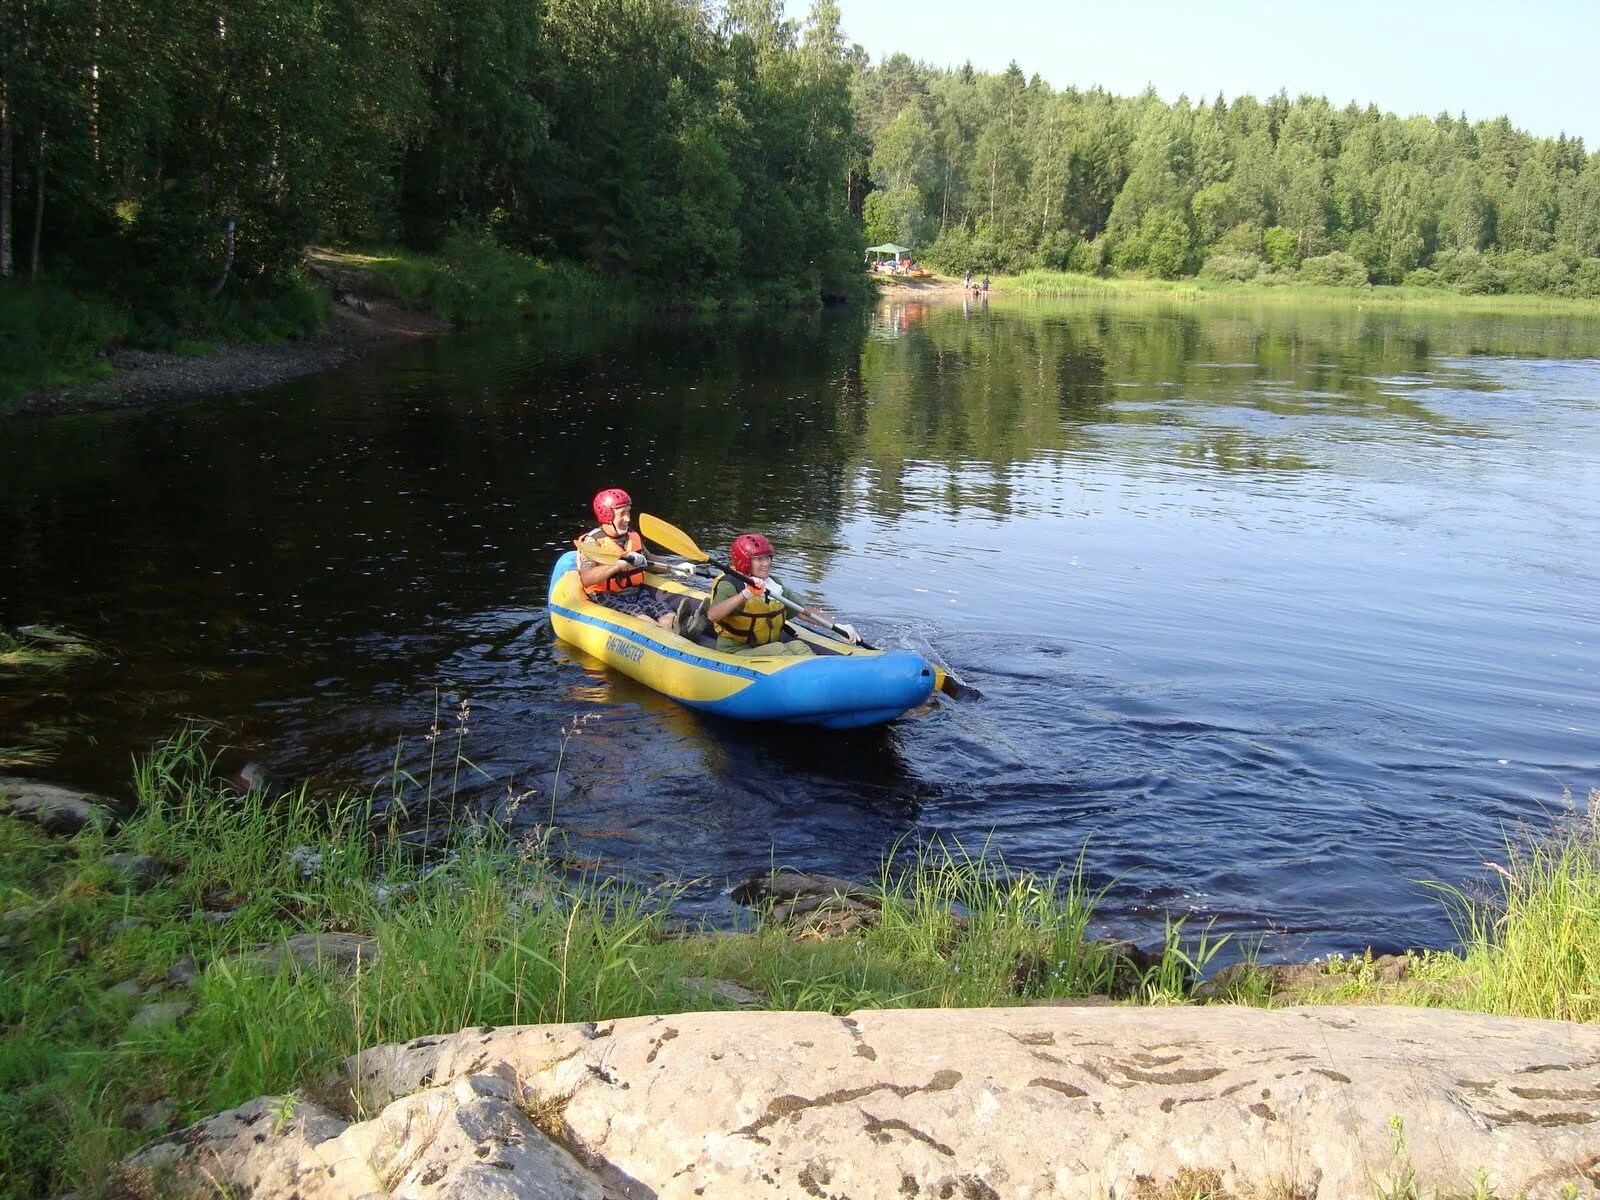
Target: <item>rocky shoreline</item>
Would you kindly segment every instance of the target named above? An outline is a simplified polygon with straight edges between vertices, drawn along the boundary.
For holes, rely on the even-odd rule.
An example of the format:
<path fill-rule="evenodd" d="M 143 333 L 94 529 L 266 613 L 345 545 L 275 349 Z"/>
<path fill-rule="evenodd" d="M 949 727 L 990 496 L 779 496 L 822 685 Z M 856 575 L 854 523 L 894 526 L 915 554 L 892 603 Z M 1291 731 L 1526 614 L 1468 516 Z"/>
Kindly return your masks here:
<path fill-rule="evenodd" d="M 276 344 L 227 343 L 210 355 L 183 355 L 119 347 L 106 360 L 115 372 L 106 378 L 36 393 L 12 410 L 16 416 L 42 416 L 139 406 L 251 391 L 329 370 L 379 348 L 448 332 L 451 326 L 434 315 L 405 308 L 373 287 L 369 275 L 346 266 L 337 266 L 313 253 L 306 260 L 313 276 L 331 297 L 330 327 L 307 339 Z"/>
<path fill-rule="evenodd" d="M 645 914 L 620 894 L 568 888 L 563 862 L 525 844 L 417 866 L 371 858 L 373 815 L 271 788 L 257 767 L 223 778 L 190 735 L 142 775 L 138 803 L 0 776 L 0 827 L 13 847 L 0 920 L 0 958 L 35 993 L 10 1030 L 56 1067 L 21 1092 L 93 1094 L 74 1136 L 111 1152 L 99 1162 L 38 1160 L 28 1169 L 41 1195 L 98 1176 L 129 1196 L 470 1197 L 953 1197 L 1048 1196 L 1150 1200 L 1339 1200 L 1349 1197 L 1600 1198 L 1600 1025 L 1452 1010 L 1477 1005 L 1462 961 L 1443 954 L 1226 968 L 1201 983 L 1183 954 L 1108 941 L 1054 941 L 1044 926 L 1003 927 L 945 885 L 917 895 L 779 868 L 733 890 L 755 928 L 709 932 Z M 0 1115 L 0 1192 L 31 1117 Z M 931 945 L 934 972 L 892 986 L 872 979 Z M 993 958 L 990 991 L 938 992 Z M 939 907 L 931 925 L 905 928 L 908 911 Z M 238 1044 L 267 1068 L 235 1073 Z M 1060 954 L 1102 966 L 1074 974 Z M 86 1064 L 82 1080 L 60 1078 L 70 1062 Z"/>

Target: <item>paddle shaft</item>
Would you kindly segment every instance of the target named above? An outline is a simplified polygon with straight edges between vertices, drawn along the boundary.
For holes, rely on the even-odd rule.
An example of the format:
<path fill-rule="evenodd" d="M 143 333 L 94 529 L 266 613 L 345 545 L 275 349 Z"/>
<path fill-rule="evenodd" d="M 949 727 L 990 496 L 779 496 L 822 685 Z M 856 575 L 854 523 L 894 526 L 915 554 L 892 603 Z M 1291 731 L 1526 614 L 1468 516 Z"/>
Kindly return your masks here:
<path fill-rule="evenodd" d="M 642 513 L 639 517 L 639 531 L 643 537 L 664 547 L 681 557 L 715 566 L 741 579 L 748 579 L 724 565 L 713 561 L 694 541 L 687 533 L 672 524 L 650 514 Z M 934 663 L 934 669 L 939 689 L 954 698 L 965 696 L 975 697 L 979 695 L 978 690 L 958 680 Z M 801 608 L 784 598 L 784 604 L 793 606 L 798 615 Z M 878 649 L 865 642 L 858 642 L 863 648 Z M 835 628 L 830 627 L 830 632 L 837 636 L 844 636 Z"/>

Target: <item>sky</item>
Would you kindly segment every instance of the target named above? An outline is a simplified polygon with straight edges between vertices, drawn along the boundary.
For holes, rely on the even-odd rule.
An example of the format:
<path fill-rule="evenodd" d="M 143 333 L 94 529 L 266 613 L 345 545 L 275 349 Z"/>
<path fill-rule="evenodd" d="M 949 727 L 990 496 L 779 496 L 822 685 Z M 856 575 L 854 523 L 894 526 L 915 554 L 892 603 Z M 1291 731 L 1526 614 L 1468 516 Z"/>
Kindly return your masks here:
<path fill-rule="evenodd" d="M 897 51 L 942 68 L 970 60 L 978 71 L 1000 72 L 1014 59 L 1029 77 L 1036 73 L 1054 88 L 1100 86 L 1117 95 L 1136 95 L 1148 85 L 1169 102 L 1186 93 L 1193 100 L 1252 93 L 1261 99 L 1273 93 L 1326 95 L 1338 107 L 1352 100 L 1405 116 L 1464 112 L 1473 121 L 1507 114 L 1514 125 L 1538 136 L 1581 135 L 1590 151 L 1600 149 L 1600 3 L 1595 0 L 1454 0 L 1346 0 L 1316 4 L 1254 0 L 1093 0 L 839 0 L 846 39 L 861 44 L 877 63 Z M 803 19 L 808 0 L 788 0 L 788 14 Z"/>

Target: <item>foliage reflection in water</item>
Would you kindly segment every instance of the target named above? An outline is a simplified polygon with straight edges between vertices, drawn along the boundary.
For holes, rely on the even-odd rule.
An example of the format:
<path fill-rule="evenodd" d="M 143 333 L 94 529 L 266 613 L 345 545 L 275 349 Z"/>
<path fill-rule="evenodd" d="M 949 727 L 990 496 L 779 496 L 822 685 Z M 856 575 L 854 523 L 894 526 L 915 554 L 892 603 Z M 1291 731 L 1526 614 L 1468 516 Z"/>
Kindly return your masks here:
<path fill-rule="evenodd" d="M 421 778 L 435 686 L 447 707 L 471 699 L 472 733 L 457 795 L 467 812 L 491 812 L 528 788 L 549 796 L 562 729 L 589 718 L 564 748 L 558 817 L 580 855 L 644 877 L 691 878 L 686 904 L 724 914 L 726 882 L 779 861 L 862 878 L 906 834 L 992 844 L 1012 866 L 1052 872 L 1080 853 L 1113 929 L 1153 939 L 1169 911 L 1217 918 L 1217 932 L 1270 928 L 1269 956 L 1451 941 L 1449 922 L 1414 880 L 1466 881 L 1500 844 L 1506 822 L 1545 820 L 1540 803 L 1597 778 L 1595 563 L 1600 485 L 1589 458 L 1600 424 L 1596 321 L 1325 308 L 996 301 L 887 305 L 873 312 L 613 328 L 594 323 L 465 334 L 253 397 L 8 426 L 0 446 L 0 549 L 14 566 L 0 600 L 0 623 L 59 622 L 109 650 L 60 689 L 5 696 L 12 719 L 78 721 L 53 770 L 84 783 L 120 784 L 129 753 L 196 712 L 280 775 L 368 785 L 385 775 L 402 737 L 401 769 Z M 787 583 L 885 643 L 935 651 L 985 694 L 887 730 L 845 735 L 709 723 L 553 642 L 540 605 L 550 564 L 585 524 L 587 497 L 614 482 L 712 548 L 752 528 L 777 541 Z"/>

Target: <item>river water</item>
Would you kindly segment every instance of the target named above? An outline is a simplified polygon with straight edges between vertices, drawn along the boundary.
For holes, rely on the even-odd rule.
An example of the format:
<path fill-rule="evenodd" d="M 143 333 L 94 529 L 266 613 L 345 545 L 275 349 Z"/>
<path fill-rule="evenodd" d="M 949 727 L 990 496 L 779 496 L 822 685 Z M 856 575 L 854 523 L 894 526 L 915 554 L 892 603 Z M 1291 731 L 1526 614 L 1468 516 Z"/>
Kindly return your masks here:
<path fill-rule="evenodd" d="M 69 675 L 0 692 L 0 745 L 65 738 L 43 775 L 125 789 L 129 756 L 193 715 L 216 724 L 230 764 L 258 758 L 275 777 L 402 795 L 413 808 L 497 814 L 560 824 L 575 858 L 639 879 L 683 881 L 686 909 L 727 920 L 730 884 L 775 862 L 868 878 L 891 847 L 939 835 L 1041 872 L 1083 861 L 1109 930 L 1147 941 L 1170 911 L 1263 939 L 1266 958 L 1452 942 L 1451 922 L 1426 883 L 1472 884 L 1521 823 L 1544 827 L 1600 781 L 1600 465 L 1600 321 L 1318 307 L 995 302 L 885 305 L 875 311 L 613 327 L 595 321 L 482 331 L 415 346 L 271 391 L 173 407 L 0 424 L 0 624 L 51 621 L 94 638 L 109 657 Z M 934 653 L 983 694 L 877 731 L 847 735 L 707 721 L 562 649 L 542 612 L 550 564 L 588 521 L 588 496 L 615 483 L 710 548 L 749 527 L 773 536 L 785 584 L 881 641 Z"/>

